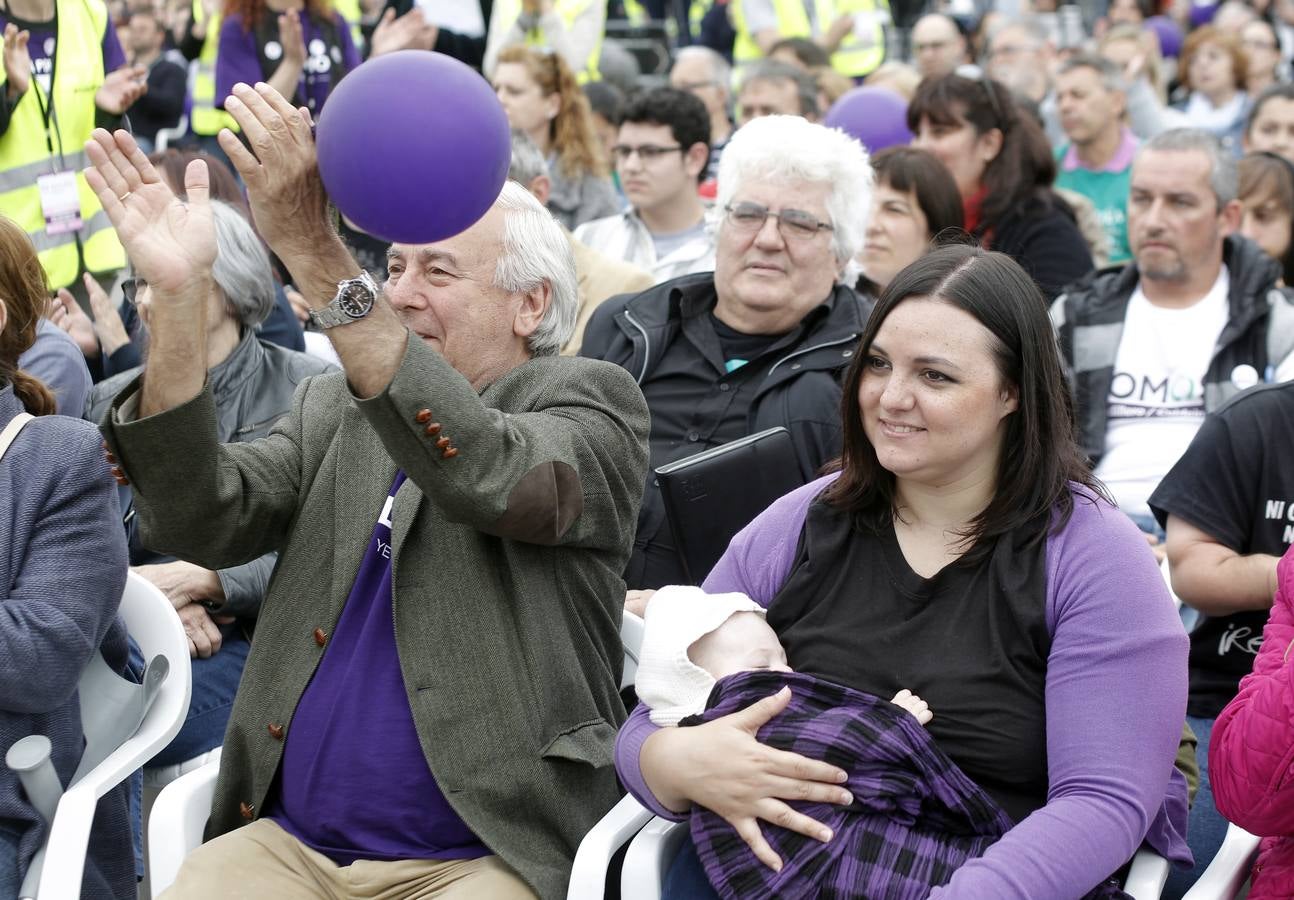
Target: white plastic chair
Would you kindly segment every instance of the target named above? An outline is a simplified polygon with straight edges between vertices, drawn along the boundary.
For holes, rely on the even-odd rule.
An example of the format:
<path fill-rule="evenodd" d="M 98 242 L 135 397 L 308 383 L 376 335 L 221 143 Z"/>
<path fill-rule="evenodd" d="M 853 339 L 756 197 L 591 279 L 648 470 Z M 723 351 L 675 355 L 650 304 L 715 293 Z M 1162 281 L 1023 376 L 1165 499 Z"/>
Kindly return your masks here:
<path fill-rule="evenodd" d="M 1184 896 L 1183 900 L 1234 900 L 1250 877 L 1252 866 L 1258 850 L 1260 838 L 1251 834 L 1234 824 L 1230 824 L 1221 847 L 1201 877 Z"/>
<path fill-rule="evenodd" d="M 108 791 L 128 778 L 173 739 L 183 724 L 190 700 L 191 680 L 187 637 L 172 604 L 162 592 L 140 576 L 129 573 L 118 612 L 149 665 L 141 693 L 151 695 L 139 727 L 99 761 L 81 775 L 80 768 L 70 787 L 58 798 L 48 836 L 37 890 L 29 894 L 39 900 L 62 900 L 79 897 L 92 822 L 98 802 Z M 88 757 L 96 756 L 99 743 L 96 733 L 115 725 L 97 704 L 115 687 L 104 677 L 122 681 L 96 654 L 79 684 Z"/>

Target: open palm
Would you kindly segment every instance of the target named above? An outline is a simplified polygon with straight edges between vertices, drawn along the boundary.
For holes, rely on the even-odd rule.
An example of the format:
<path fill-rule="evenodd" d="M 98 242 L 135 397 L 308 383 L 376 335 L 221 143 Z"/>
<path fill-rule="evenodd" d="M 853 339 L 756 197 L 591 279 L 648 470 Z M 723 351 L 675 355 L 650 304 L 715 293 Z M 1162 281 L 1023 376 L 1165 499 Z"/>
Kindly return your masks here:
<path fill-rule="evenodd" d="M 96 129 L 85 149 L 93 165 L 86 170 L 86 178 L 112 222 L 136 272 L 148 281 L 154 293 L 154 302 L 165 302 L 166 297 L 197 290 L 204 294 L 216 253 L 214 225 L 210 206 L 208 174 L 205 163 L 195 160 L 184 173 L 188 203 L 181 203 L 127 132 Z"/>

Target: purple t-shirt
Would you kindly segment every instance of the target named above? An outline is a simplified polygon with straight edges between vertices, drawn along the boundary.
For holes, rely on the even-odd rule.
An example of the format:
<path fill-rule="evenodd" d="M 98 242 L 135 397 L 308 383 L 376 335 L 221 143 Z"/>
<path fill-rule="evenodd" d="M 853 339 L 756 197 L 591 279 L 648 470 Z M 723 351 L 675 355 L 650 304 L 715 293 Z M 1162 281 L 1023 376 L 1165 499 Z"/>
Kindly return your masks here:
<path fill-rule="evenodd" d="M 316 117 L 336 83 L 336 69 L 343 67 L 346 72 L 353 71 L 362 61 L 353 41 L 349 25 L 340 14 L 333 13 L 338 42 L 334 42 L 309 16 L 302 15 L 303 35 L 307 55 L 301 78 L 298 83 L 296 102 L 302 102 Z M 240 14 L 232 14 L 222 21 L 215 76 L 217 104 L 223 108 L 223 101 L 238 83 L 254 84 L 269 78 L 262 69 L 256 29 L 246 29 Z M 270 39 L 265 46 L 265 55 L 272 61 L 281 58 L 283 50 L 277 39 Z"/>
<path fill-rule="evenodd" d="M 270 801 L 267 815 L 295 837 L 341 866 L 358 860 L 471 859 L 490 853 L 447 802 L 430 771 L 416 732 L 399 663 L 395 639 L 391 579 L 391 516 L 395 495 L 406 476 L 400 471 L 393 484 L 324 657 L 299 702 L 289 728 L 275 796 Z"/>
<path fill-rule="evenodd" d="M 57 38 L 56 21 L 33 22 L 0 13 L 0 32 L 11 21 L 21 30 L 30 31 L 28 47 L 35 79 L 47 97 L 53 72 Z M 110 73 L 126 64 L 126 58 L 119 42 L 111 15 L 109 14 L 101 43 L 104 73 Z"/>

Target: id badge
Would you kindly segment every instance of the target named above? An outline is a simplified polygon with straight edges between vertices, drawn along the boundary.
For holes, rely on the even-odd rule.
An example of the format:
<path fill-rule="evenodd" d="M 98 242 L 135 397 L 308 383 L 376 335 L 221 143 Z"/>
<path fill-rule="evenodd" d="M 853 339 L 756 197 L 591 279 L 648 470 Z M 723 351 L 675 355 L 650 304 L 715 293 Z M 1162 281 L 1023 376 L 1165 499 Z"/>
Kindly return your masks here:
<path fill-rule="evenodd" d="M 54 235 L 77 231 L 82 227 L 81 206 L 75 172 L 67 171 L 39 176 L 37 182 L 47 234 Z"/>

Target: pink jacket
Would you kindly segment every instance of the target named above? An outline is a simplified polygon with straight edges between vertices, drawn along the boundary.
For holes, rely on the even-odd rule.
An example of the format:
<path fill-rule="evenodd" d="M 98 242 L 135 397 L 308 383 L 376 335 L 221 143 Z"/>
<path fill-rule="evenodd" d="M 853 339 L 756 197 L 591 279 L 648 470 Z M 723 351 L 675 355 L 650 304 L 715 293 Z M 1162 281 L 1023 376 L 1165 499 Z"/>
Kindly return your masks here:
<path fill-rule="evenodd" d="M 1294 546 L 1278 563 L 1278 588 L 1261 647 L 1251 674 L 1242 679 L 1238 693 L 1216 720 L 1209 751 L 1209 777 L 1217 809 L 1230 821 L 1254 834 L 1265 836 L 1254 869 L 1250 900 L 1273 900 L 1294 897 Z"/>

